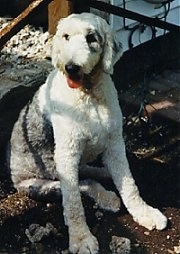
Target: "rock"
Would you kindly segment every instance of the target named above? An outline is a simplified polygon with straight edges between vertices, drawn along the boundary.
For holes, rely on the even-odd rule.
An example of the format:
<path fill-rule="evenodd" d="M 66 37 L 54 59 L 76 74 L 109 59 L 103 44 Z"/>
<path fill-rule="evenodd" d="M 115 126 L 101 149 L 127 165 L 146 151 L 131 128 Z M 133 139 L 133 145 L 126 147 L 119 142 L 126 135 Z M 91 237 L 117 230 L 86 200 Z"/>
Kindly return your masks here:
<path fill-rule="evenodd" d="M 22 29 L 6 43 L 1 51 L 0 58 L 0 155 L 0 164 L 5 165 L 4 161 L 6 156 L 6 150 L 7 144 L 11 135 L 12 129 L 19 115 L 19 113 L 24 106 L 33 96 L 36 91 L 45 81 L 47 76 L 53 68 L 49 58 L 51 50 L 51 36 L 50 38 L 48 32 L 44 32 L 42 28 L 37 29 L 31 25 L 27 25 Z M 0 17 L 0 30 L 8 24 L 11 19 Z M 6 174 L 6 169 L 3 165 L 3 169 L 0 170 L 0 175 Z M 48 53 L 46 50 L 46 42 L 48 42 L 47 46 L 48 48 Z"/>
<path fill-rule="evenodd" d="M 180 245 L 178 246 L 174 246 L 174 251 L 176 254 L 180 254 Z"/>
<path fill-rule="evenodd" d="M 131 251 L 131 243 L 129 239 L 127 238 L 115 236 L 112 236 L 112 239 L 109 245 L 110 251 L 111 249 L 112 254 L 129 254 Z"/>
<path fill-rule="evenodd" d="M 57 231 L 55 227 L 50 223 L 46 223 L 46 226 L 45 227 L 41 226 L 38 224 L 31 224 L 28 229 L 25 230 L 25 233 L 28 238 L 29 239 L 31 243 L 36 243 L 40 242 L 43 238 L 48 236 L 51 234 L 49 233 L 57 234 Z"/>

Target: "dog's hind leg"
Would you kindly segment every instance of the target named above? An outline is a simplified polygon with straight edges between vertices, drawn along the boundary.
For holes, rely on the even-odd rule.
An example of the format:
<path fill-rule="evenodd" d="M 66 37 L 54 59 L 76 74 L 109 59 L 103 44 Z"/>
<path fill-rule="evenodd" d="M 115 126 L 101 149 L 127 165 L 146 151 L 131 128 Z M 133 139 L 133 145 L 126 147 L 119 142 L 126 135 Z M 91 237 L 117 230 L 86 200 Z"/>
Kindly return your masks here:
<path fill-rule="evenodd" d="M 31 198 L 38 200 L 53 201 L 57 201 L 61 199 L 62 198 L 61 193 L 60 181 L 56 181 L 44 179 L 31 178 L 31 179 L 26 180 L 22 181 L 16 186 L 18 190 L 19 191 L 27 193 Z M 93 180 L 87 179 L 89 180 L 85 180 L 81 181 L 79 185 L 81 193 L 86 195 L 90 197 L 97 203 L 100 208 L 111 211 L 116 212 L 119 210 L 120 206 L 120 200 L 115 193 L 111 191 L 107 191 L 101 184 Z"/>
<path fill-rule="evenodd" d="M 20 182 L 20 183 L 16 185 L 17 190 L 23 192 L 27 193 L 31 198 L 39 200 L 49 200 L 53 201 L 58 200 L 62 197 L 61 196 L 60 182 L 58 181 L 51 180 L 45 179 L 29 178 L 31 179 L 24 180 Z"/>
<path fill-rule="evenodd" d="M 117 212 L 120 208 L 120 199 L 114 192 L 106 190 L 101 184 L 93 180 L 87 179 L 89 180 L 86 180 L 80 181 L 80 189 L 81 193 L 82 193 L 89 196 L 90 197 L 97 203 L 100 208 L 114 212 Z"/>

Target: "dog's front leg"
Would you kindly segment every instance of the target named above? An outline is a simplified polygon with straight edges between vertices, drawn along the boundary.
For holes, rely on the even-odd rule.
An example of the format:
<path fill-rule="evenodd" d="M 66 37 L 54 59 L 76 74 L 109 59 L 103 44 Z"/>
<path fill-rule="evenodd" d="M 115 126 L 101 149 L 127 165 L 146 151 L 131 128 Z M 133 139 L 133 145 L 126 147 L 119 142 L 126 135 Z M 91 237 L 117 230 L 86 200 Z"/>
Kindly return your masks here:
<path fill-rule="evenodd" d="M 151 230 L 155 228 L 161 230 L 165 228 L 167 224 L 167 219 L 159 210 L 152 207 L 146 204 L 142 199 L 139 194 L 139 192 L 134 180 L 130 171 L 128 162 L 126 156 L 125 147 L 123 138 L 121 134 L 113 136 L 109 141 L 108 147 L 104 155 L 104 162 L 107 166 L 114 182 L 119 192 L 126 207 L 135 220 L 141 225 Z"/>
<path fill-rule="evenodd" d="M 86 223 L 86 221 L 79 188 L 79 183 L 78 168 L 81 155 L 82 151 L 82 146 L 76 137 L 71 135 L 73 133 L 66 133 L 58 128 L 59 124 L 56 118 L 53 125 L 55 144 L 55 157 L 56 167 L 59 177 L 61 185 L 62 196 L 65 222 L 68 227 L 69 233 L 69 249 L 71 253 L 76 254 L 94 254 L 98 253 L 98 243 L 95 237 L 91 233 Z"/>

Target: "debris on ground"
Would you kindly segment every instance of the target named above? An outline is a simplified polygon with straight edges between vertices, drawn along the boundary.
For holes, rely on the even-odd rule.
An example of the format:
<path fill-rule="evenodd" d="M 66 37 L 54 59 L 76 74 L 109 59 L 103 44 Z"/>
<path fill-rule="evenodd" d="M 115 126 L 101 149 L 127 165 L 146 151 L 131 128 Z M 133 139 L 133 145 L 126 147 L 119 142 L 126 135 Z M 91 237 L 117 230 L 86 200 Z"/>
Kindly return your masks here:
<path fill-rule="evenodd" d="M 56 234 L 57 234 L 57 229 L 50 223 L 46 223 L 46 224 L 45 228 L 44 226 L 40 226 L 39 224 L 31 224 L 25 231 L 26 236 L 27 236 L 31 243 L 36 243 L 40 242 L 43 238 L 49 236 L 51 233 Z"/>

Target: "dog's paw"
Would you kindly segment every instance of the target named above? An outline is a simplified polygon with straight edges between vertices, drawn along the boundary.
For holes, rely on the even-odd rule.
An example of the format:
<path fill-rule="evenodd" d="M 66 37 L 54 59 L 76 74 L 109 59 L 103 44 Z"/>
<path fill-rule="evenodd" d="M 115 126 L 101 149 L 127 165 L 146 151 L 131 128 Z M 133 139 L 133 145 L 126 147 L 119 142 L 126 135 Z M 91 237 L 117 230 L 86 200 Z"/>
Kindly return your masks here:
<path fill-rule="evenodd" d="M 90 233 L 91 234 L 86 235 L 84 238 L 76 236 L 71 238 L 70 240 L 70 244 L 69 249 L 70 253 L 75 254 L 98 254 L 99 250 L 99 247 L 97 239 Z"/>
<path fill-rule="evenodd" d="M 120 207 L 121 204 L 120 199 L 114 192 L 110 191 L 105 191 L 107 192 L 103 193 L 98 201 L 98 203 L 99 207 L 105 210 L 106 210 L 110 211 L 115 212 L 119 211 Z"/>
<path fill-rule="evenodd" d="M 143 208 L 143 212 L 139 214 L 138 218 L 136 217 L 134 217 L 134 220 L 139 224 L 145 227 L 150 230 L 156 229 L 158 230 L 162 230 L 166 228 L 167 224 L 167 219 L 159 210 L 149 206 L 144 209 Z"/>

